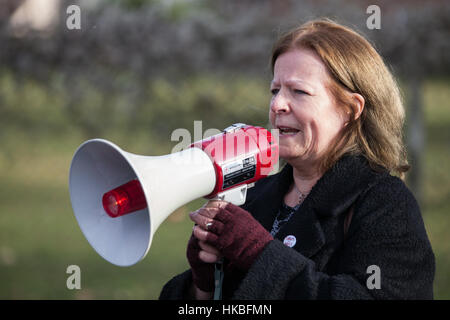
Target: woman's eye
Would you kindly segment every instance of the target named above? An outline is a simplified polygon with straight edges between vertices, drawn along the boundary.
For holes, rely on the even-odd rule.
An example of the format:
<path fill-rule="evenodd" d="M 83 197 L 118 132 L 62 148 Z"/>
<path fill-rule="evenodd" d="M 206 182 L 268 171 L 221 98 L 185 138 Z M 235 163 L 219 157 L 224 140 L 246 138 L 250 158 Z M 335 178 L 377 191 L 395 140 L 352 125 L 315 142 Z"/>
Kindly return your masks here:
<path fill-rule="evenodd" d="M 271 89 L 271 91 L 272 95 L 276 95 L 279 91 L 279 89 Z"/>
<path fill-rule="evenodd" d="M 308 93 L 304 91 L 299 89 L 294 89 L 294 92 L 297 94 L 306 94 Z"/>

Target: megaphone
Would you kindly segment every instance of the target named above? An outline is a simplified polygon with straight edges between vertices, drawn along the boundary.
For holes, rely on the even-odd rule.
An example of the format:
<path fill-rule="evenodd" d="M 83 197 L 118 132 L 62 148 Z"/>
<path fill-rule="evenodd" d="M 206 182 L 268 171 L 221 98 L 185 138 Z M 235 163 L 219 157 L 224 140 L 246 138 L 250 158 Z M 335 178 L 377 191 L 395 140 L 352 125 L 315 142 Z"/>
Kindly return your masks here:
<path fill-rule="evenodd" d="M 118 266 L 131 266 L 143 259 L 149 251 L 154 234 L 163 221 L 176 209 L 198 198 L 219 199 L 239 205 L 245 203 L 247 189 L 260 179 L 270 174 L 278 163 L 278 136 L 263 128 L 241 124 L 234 124 L 219 134 L 193 143 L 185 150 L 162 156 L 144 156 L 126 152 L 110 141 L 99 139 L 88 140 L 79 146 L 74 155 L 70 166 L 69 188 L 72 207 L 77 221 L 84 235 L 96 252 L 109 262 Z"/>

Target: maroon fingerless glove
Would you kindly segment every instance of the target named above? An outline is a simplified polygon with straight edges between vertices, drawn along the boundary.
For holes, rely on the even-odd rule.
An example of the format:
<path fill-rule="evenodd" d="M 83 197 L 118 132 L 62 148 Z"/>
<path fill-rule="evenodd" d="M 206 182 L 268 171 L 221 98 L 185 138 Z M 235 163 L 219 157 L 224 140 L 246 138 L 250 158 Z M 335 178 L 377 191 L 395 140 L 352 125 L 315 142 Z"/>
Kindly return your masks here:
<path fill-rule="evenodd" d="M 201 249 L 198 243 L 198 239 L 191 235 L 191 238 L 189 240 L 186 253 L 188 261 L 190 265 L 193 279 L 193 283 L 201 290 L 206 292 L 210 292 L 214 291 L 214 264 L 201 261 L 199 257 L 199 253 Z"/>
<path fill-rule="evenodd" d="M 211 231 L 208 236 L 207 242 L 218 249 L 230 263 L 230 267 L 234 266 L 243 270 L 248 270 L 255 260 L 265 247 L 273 238 L 269 232 L 257 221 L 253 217 L 249 212 L 230 203 L 224 208 L 220 208 L 214 219 L 215 221 L 211 227 Z"/>

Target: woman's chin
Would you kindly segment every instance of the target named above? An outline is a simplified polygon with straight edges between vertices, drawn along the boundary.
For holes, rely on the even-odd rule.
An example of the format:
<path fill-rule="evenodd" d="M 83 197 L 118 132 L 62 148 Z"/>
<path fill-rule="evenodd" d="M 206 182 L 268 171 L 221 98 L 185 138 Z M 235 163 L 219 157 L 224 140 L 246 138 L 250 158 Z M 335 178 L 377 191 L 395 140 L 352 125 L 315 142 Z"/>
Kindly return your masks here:
<path fill-rule="evenodd" d="M 279 157 L 287 161 L 295 159 L 299 157 L 298 151 L 297 153 L 296 151 L 291 148 L 287 148 L 280 145 L 279 150 Z"/>
<path fill-rule="evenodd" d="M 279 153 L 280 157 L 286 159 L 286 160 L 296 158 L 302 154 L 302 149 L 298 140 L 293 139 L 293 137 L 288 137 L 286 138 L 280 138 L 279 141 Z"/>

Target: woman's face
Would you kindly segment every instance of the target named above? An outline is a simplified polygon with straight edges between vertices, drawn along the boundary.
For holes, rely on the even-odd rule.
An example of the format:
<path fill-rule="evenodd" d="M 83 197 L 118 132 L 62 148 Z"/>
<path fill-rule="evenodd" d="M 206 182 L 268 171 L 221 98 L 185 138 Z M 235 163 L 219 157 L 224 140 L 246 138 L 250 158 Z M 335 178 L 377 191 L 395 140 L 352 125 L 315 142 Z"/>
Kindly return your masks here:
<path fill-rule="evenodd" d="M 274 75 L 271 85 L 272 99 L 271 99 L 269 116 L 272 126 L 280 130 L 279 141 L 279 150 L 280 156 L 292 164 L 301 161 L 311 164 L 317 163 L 325 153 L 330 144 L 344 126 L 347 120 L 343 112 L 339 110 L 327 85 L 330 79 L 325 66 L 319 57 L 312 51 L 305 49 L 296 49 L 285 52 L 278 57 L 274 66 Z"/>

